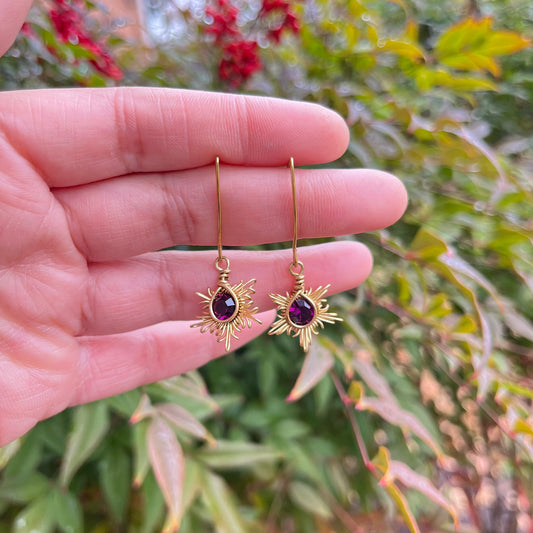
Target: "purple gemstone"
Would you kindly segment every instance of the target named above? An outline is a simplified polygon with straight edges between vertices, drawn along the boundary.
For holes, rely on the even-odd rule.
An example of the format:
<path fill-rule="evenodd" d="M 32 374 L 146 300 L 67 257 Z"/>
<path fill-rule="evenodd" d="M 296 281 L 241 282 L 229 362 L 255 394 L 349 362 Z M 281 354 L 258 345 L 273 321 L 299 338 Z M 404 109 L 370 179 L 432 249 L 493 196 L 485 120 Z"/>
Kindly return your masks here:
<path fill-rule="evenodd" d="M 292 323 L 298 326 L 304 326 L 308 324 L 313 320 L 315 313 L 314 307 L 308 299 L 304 297 L 297 297 L 291 304 L 289 311 L 289 318 Z"/>
<path fill-rule="evenodd" d="M 217 293 L 213 300 L 211 305 L 213 313 L 216 318 L 221 321 L 225 321 L 231 318 L 235 313 L 237 307 L 236 302 L 234 296 L 230 293 L 223 290 Z"/>

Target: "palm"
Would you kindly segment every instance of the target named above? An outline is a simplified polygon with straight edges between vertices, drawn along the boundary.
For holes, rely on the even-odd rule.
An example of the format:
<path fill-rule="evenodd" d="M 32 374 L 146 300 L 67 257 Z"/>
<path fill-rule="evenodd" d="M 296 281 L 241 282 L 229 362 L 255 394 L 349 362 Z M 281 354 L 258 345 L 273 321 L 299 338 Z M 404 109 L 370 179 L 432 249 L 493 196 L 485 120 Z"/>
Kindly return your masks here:
<path fill-rule="evenodd" d="M 285 165 L 292 155 L 298 164 L 324 163 L 341 155 L 347 143 L 347 129 L 339 117 L 317 106 L 286 101 L 169 90 L 137 89 L 107 89 L 17 92 L 0 94 L 0 327 L 0 446 L 26 432 L 34 423 L 71 405 L 100 398 L 200 366 L 225 351 L 215 338 L 188 327 L 201 310 L 196 293 L 216 284 L 215 252 L 153 252 L 179 244 L 210 246 L 216 244 L 216 199 L 213 162 L 217 154 L 222 159 L 221 176 L 224 245 L 243 246 L 291 239 L 290 180 Z M 383 227 L 397 220 L 406 205 L 402 184 L 386 173 L 362 170 L 297 170 L 301 238 L 349 234 Z M 372 263 L 367 249 L 354 242 L 339 242 L 301 249 L 309 287 L 331 283 L 331 293 L 353 288 L 367 276 Z M 255 304 L 261 309 L 272 309 L 268 292 L 283 293 L 292 285 L 287 270 L 291 253 L 228 251 L 234 281 L 257 278 Z M 262 324 L 242 333 L 237 347 L 265 330 L 275 315 L 268 310 Z"/>
<path fill-rule="evenodd" d="M 0 258 L 2 256 L 0 329 L 1 333 L 0 410 L 3 414 L 0 424 L 0 443 L 8 441 L 24 432 L 36 421 L 61 411 L 72 399 L 79 381 L 77 377 L 81 349 L 74 337 L 81 332 L 83 299 L 89 277 L 87 262 L 72 242 L 64 210 L 38 174 L 11 147 L 4 147 L 2 159 L 11 172 L 0 176 Z"/>

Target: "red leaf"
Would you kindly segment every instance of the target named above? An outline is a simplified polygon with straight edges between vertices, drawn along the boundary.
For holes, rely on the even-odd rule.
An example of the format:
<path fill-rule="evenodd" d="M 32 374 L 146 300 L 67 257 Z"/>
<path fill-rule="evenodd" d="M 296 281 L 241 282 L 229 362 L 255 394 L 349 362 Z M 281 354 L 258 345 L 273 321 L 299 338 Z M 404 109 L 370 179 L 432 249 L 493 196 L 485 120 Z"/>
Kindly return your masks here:
<path fill-rule="evenodd" d="M 311 345 L 306 356 L 301 370 L 296 382 L 287 399 L 290 402 L 297 400 L 310 390 L 313 386 L 317 384 L 328 371 L 332 368 L 334 361 L 333 354 L 318 342 Z"/>
<path fill-rule="evenodd" d="M 204 426 L 199 422 L 197 418 L 188 411 L 180 406 L 170 403 L 163 403 L 155 406 L 155 409 L 168 421 L 178 428 L 198 438 L 206 440 L 211 445 L 216 444 L 214 437 L 210 434 Z"/>
<path fill-rule="evenodd" d="M 448 511 L 454 520 L 455 527 L 459 526 L 457 514 L 452 506 L 440 491 L 433 485 L 429 479 L 419 474 L 404 463 L 393 460 L 389 462 L 389 468 L 379 484 L 385 484 L 397 480 L 401 481 L 403 485 L 417 490 Z"/>
<path fill-rule="evenodd" d="M 395 401 L 389 399 L 370 397 L 365 397 L 361 389 L 360 397 L 355 406 L 357 410 L 369 410 L 375 412 L 388 422 L 409 430 L 427 444 L 440 459 L 444 455 L 438 444 L 427 429 L 414 414 L 401 408 Z"/>
<path fill-rule="evenodd" d="M 148 431 L 148 448 L 150 460 L 158 483 L 168 506 L 170 523 L 174 531 L 178 531 L 182 515 L 182 495 L 184 479 L 184 458 L 182 450 L 174 433 L 167 423 L 159 417 L 155 417 L 151 422 Z"/>

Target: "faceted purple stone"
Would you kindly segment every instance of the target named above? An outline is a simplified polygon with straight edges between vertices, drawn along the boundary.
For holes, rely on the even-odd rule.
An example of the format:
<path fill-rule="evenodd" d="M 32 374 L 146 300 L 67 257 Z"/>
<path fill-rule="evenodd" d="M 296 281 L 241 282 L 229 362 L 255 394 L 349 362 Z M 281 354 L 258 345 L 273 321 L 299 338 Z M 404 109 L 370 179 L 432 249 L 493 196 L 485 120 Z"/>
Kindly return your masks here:
<path fill-rule="evenodd" d="M 308 299 L 304 297 L 297 297 L 291 304 L 289 310 L 289 318 L 292 323 L 299 326 L 304 326 L 308 324 L 313 320 L 315 313 L 314 307 Z"/>
<path fill-rule="evenodd" d="M 234 296 L 228 292 L 224 291 L 219 291 L 216 295 L 212 302 L 212 307 L 213 313 L 216 318 L 221 321 L 225 321 L 232 317 L 235 313 L 237 305 Z"/>

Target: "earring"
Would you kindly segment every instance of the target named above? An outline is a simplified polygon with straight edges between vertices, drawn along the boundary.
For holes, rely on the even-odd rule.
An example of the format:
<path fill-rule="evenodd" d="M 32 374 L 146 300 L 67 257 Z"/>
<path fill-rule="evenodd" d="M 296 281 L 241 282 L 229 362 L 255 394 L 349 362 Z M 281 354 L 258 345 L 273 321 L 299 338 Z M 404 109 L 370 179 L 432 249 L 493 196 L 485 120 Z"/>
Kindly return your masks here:
<path fill-rule="evenodd" d="M 323 328 L 325 323 L 331 323 L 344 320 L 335 313 L 328 311 L 329 306 L 323 297 L 330 286 L 319 287 L 315 290 L 305 289 L 304 280 L 304 265 L 297 257 L 297 241 L 298 221 L 294 164 L 294 160 L 291 156 L 289 164 L 292 188 L 294 223 L 292 251 L 293 249 L 293 260 L 289 266 L 289 273 L 296 279 L 292 292 L 284 296 L 277 294 L 269 294 L 277 307 L 278 315 L 276 320 L 269 331 L 269 335 L 279 335 L 285 332 L 289 335 L 293 334 L 293 338 L 299 336 L 300 345 L 306 353 L 312 341 L 312 335 L 318 335 L 317 326 Z"/>
<path fill-rule="evenodd" d="M 202 300 L 204 314 L 200 316 L 201 322 L 191 325 L 191 327 L 200 327 L 201 334 L 207 331 L 215 334 L 218 342 L 224 342 L 226 351 L 230 351 L 230 345 L 232 337 L 238 340 L 237 334 L 247 326 L 252 328 L 252 320 L 261 325 L 260 320 L 253 316 L 258 310 L 257 306 L 252 308 L 253 303 L 251 295 L 255 293 L 254 285 L 257 281 L 254 279 L 231 286 L 228 281 L 230 271 L 230 260 L 222 254 L 222 230 L 220 184 L 220 164 L 219 157 L 216 157 L 215 166 L 217 201 L 218 227 L 218 256 L 215 262 L 215 266 L 219 273 L 218 281 L 215 291 L 208 287 L 208 294 L 196 293 Z"/>

